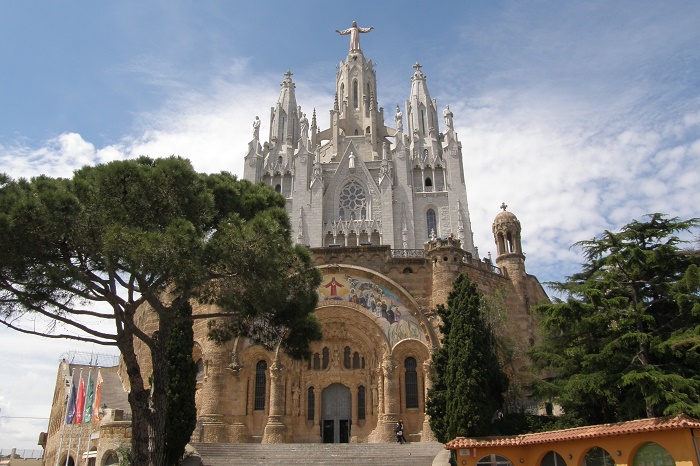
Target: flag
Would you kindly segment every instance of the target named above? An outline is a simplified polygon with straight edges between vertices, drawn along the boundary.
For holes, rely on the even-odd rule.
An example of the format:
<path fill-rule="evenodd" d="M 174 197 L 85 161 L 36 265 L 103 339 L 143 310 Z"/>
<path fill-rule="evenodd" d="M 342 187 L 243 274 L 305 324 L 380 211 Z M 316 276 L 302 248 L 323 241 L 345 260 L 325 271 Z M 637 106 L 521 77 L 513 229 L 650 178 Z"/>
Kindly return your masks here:
<path fill-rule="evenodd" d="M 90 423 L 92 420 L 92 414 L 94 399 L 94 382 L 93 378 L 89 374 L 88 379 L 88 387 L 86 396 L 85 401 L 85 405 L 83 418 L 82 423 Z"/>
<path fill-rule="evenodd" d="M 94 399 L 94 403 L 92 409 L 92 420 L 95 422 L 99 422 L 99 412 L 101 397 L 101 388 L 103 381 L 101 374 L 101 372 L 98 368 L 98 373 L 97 378 L 95 394 Z"/>
<path fill-rule="evenodd" d="M 71 394 L 70 394 L 67 406 L 65 424 L 72 424 L 75 416 L 76 410 L 76 387 L 73 381 L 73 377 L 71 377 Z"/>
<path fill-rule="evenodd" d="M 81 371 L 78 390 L 75 407 L 75 413 L 74 424 L 79 424 L 82 422 L 84 410 L 85 400 L 85 387 L 84 380 L 82 376 L 82 371 Z"/>

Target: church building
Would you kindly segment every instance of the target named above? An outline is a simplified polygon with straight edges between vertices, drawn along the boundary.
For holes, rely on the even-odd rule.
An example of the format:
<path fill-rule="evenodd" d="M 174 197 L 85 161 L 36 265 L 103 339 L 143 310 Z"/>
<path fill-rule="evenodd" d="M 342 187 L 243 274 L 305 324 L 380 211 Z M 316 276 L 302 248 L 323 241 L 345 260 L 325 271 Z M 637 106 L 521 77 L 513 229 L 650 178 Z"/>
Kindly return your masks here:
<path fill-rule="evenodd" d="M 245 180 L 265 183 L 284 196 L 293 227 L 293 240 L 309 249 L 323 276 L 316 313 L 323 332 L 323 340 L 312 344 L 312 359 L 297 362 L 241 339 L 220 346 L 207 339 L 207 320 L 196 320 L 194 358 L 199 367 L 196 398 L 198 423 L 191 440 L 208 443 L 378 443 L 395 441 L 394 425 L 402 419 L 405 437 L 413 442 L 434 440 L 425 411 L 433 354 L 440 345 L 439 320 L 434 308 L 446 301 L 456 277 L 465 272 L 502 311 L 504 330 L 518 346 L 510 375 L 514 381 L 526 380 L 528 364 L 525 354 L 536 338 L 537 323 L 529 308 L 548 299 L 537 279 L 525 271 L 520 222 L 503 204 L 491 227 L 497 251 L 495 260 L 480 257 L 473 240 L 462 151 L 449 106 L 440 111 L 430 93 L 421 66 L 416 62 L 410 83 L 406 83 L 406 102 L 386 117 L 378 102 L 376 70 L 360 47 L 360 35 L 371 30 L 354 25 L 338 34 L 350 36 L 350 48 L 336 72 L 336 91 L 325 127 L 313 110 L 310 121 L 299 106 L 291 71 L 284 75 L 278 100 L 270 111 L 268 140 L 261 139 L 259 117 L 254 118 L 253 135 L 243 160 Z M 92 445 L 98 459 L 116 448 L 116 427 L 127 427 L 118 410 L 109 410 Z M 64 389 L 62 381 L 70 370 L 67 366 L 57 382 L 57 392 Z M 140 360 L 145 374 L 150 371 L 150 360 Z M 195 305 L 194 312 L 208 313 L 205 305 Z M 154 318 L 144 314 L 142 323 Z"/>

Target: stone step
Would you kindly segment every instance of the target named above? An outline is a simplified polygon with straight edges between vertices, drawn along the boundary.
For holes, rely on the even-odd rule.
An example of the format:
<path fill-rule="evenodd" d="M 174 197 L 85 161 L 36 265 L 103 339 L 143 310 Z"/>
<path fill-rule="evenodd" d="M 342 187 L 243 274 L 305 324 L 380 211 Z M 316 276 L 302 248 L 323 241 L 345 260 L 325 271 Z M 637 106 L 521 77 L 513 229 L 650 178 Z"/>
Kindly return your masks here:
<path fill-rule="evenodd" d="M 198 443 L 192 444 L 204 466 L 221 466 L 236 465 L 259 466 L 292 464 L 293 465 L 368 465 L 394 466 L 431 466 L 435 457 L 444 450 L 443 445 L 435 442 L 403 444 L 284 444 L 210 444 Z"/>

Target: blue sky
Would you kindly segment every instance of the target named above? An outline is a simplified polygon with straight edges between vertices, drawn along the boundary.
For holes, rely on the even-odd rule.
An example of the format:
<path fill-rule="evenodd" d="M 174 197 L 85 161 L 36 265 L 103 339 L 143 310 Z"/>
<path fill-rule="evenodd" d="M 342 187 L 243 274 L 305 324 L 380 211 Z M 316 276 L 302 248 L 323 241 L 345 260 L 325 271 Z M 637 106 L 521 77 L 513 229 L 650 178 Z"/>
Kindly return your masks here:
<path fill-rule="evenodd" d="M 655 211 L 686 218 L 700 215 L 700 1 L 529 1 L 446 1 L 432 4 L 410 1 L 308 1 L 286 2 L 177 1 L 64 1 L 0 2 L 0 170 L 14 177 L 29 177 L 42 173 L 67 177 L 79 166 L 145 154 L 155 157 L 177 154 L 191 159 L 198 170 L 206 172 L 230 171 L 240 176 L 255 114 L 263 121 L 260 135 L 267 135 L 266 122 L 287 68 L 294 72 L 298 102 L 307 113 L 316 108 L 321 128 L 328 126 L 328 110 L 332 108 L 336 66 L 347 54 L 348 38 L 333 31 L 349 27 L 352 21 L 375 30 L 360 37 L 363 53 L 377 64 L 378 101 L 391 121 L 394 107 L 408 99 L 413 64 L 419 60 L 439 108 L 450 105 L 462 144 L 472 225 L 481 255 L 494 250 L 490 224 L 504 200 L 521 221 L 527 270 L 542 281 L 559 280 L 578 270 L 580 255 L 570 245 Z M 4 418 L 48 416 L 58 359 L 65 350 L 105 351 L 68 342 L 47 342 L 0 330 L 0 379 L 16 381 L 0 388 L 0 448 L 33 448 L 47 421 Z"/>

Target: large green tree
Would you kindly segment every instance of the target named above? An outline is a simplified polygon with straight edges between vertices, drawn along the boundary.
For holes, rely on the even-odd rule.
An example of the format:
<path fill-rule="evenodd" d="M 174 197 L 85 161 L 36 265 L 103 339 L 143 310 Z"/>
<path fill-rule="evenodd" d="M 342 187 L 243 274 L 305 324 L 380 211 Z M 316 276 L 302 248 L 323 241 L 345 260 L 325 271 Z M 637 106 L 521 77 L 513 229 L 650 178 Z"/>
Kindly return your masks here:
<path fill-rule="evenodd" d="M 195 172 L 188 161 L 175 157 L 155 160 L 143 157 L 136 160 L 120 161 L 79 169 L 71 179 L 56 179 L 45 176 L 15 180 L 0 174 L 0 323 L 18 331 L 54 338 L 70 338 L 119 348 L 131 387 L 128 396 L 132 411 L 132 432 L 131 465 L 165 465 L 165 444 L 170 364 L 164 363 L 174 325 L 187 318 L 177 314 L 183 304 L 194 299 L 217 305 L 210 314 L 195 313 L 194 318 L 220 317 L 212 332 L 219 341 L 235 336 L 249 337 L 271 348 L 284 348 L 294 357 L 307 356 L 309 340 L 320 338 L 320 328 L 313 313 L 320 276 L 306 250 L 292 245 L 284 198 L 266 186 L 240 181 L 228 173 L 205 175 Z M 135 347 L 139 340 L 146 346 L 154 363 L 150 383 L 143 379 Z M 140 307 L 147 306 L 158 316 L 157 332 L 140 327 L 135 317 Z M 36 316 L 47 318 L 48 327 L 37 326 Z M 149 429 L 153 434 L 149 447 Z"/>
<path fill-rule="evenodd" d="M 439 305 L 437 311 L 442 321 L 440 329 L 442 335 L 441 346 L 433 355 L 432 387 L 429 391 L 426 411 L 430 418 L 431 428 L 440 442 L 446 442 L 458 436 L 482 436 L 491 434 L 494 416 L 502 405 L 509 381 L 502 369 L 496 350 L 496 338 L 485 311 L 483 297 L 465 273 L 455 280 L 453 291 L 448 296 L 447 306 Z"/>
<path fill-rule="evenodd" d="M 698 226 L 699 219 L 682 220 L 652 213 L 642 221 L 633 221 L 615 233 L 607 231 L 594 239 L 577 243 L 582 249 L 585 260 L 582 270 L 561 283 L 552 284 L 566 299 L 537 308 L 542 317 L 543 343 L 534 348 L 531 355 L 539 367 L 553 376 L 536 385 L 537 395 L 561 404 L 565 412 L 565 420 L 570 424 L 593 424 L 680 413 L 700 415 L 700 279 L 698 255 L 682 249 L 680 235 Z"/>

